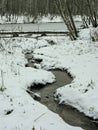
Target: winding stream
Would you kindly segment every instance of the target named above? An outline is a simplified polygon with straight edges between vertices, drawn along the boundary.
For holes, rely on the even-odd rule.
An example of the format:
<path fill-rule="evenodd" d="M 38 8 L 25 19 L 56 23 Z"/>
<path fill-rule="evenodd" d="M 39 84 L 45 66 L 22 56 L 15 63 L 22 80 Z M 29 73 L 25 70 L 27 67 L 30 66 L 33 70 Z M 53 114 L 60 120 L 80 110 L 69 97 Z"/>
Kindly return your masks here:
<path fill-rule="evenodd" d="M 56 82 L 52 84 L 49 84 L 40 88 L 40 89 L 35 87 L 30 88 L 30 90 L 34 91 L 32 92 L 36 92 L 40 93 L 41 97 L 41 99 L 42 100 L 38 101 L 46 106 L 52 111 L 58 114 L 59 114 L 60 118 L 61 116 L 63 120 L 69 124 L 74 126 L 78 126 L 81 127 L 86 130 L 98 130 L 98 124 L 97 124 L 87 117 L 82 113 L 81 113 L 75 109 L 67 105 L 59 104 L 54 100 L 54 95 L 53 97 L 55 90 L 56 92 L 56 89 L 61 87 L 67 84 L 71 83 L 72 79 L 67 73 L 60 70 L 54 70 L 51 72 L 55 75 L 56 79 Z M 30 62 L 28 65 L 29 66 L 33 66 Z M 26 58 L 28 57 L 27 55 Z"/>

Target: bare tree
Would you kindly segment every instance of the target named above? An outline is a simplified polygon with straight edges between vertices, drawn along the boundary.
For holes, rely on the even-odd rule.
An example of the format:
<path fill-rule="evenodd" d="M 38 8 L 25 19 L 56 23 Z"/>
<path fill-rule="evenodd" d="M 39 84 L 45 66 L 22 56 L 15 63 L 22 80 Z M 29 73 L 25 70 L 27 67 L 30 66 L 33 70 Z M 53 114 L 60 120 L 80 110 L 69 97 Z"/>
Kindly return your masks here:
<path fill-rule="evenodd" d="M 83 23 L 85 27 L 89 27 L 87 26 L 91 23 L 93 27 L 97 27 L 98 26 L 97 21 L 97 14 L 98 10 L 96 6 L 98 6 L 98 0 L 84 0 L 86 1 L 80 0 L 74 0 L 74 3 L 76 7 L 77 8 L 79 13 L 81 16 Z"/>
<path fill-rule="evenodd" d="M 97 27 L 98 26 L 97 21 L 97 16 L 96 11 L 94 5 L 95 7 L 95 0 L 91 1 L 92 0 L 86 0 L 87 2 L 87 4 L 89 12 L 89 17 L 93 26 L 93 27 Z"/>
<path fill-rule="evenodd" d="M 82 20 L 85 27 L 89 27 L 89 23 L 91 23 L 93 27 L 97 27 L 98 23 L 97 24 L 98 14 L 98 0 L 0 0 L 0 12 L 1 16 L 5 15 L 6 16 L 8 20 L 12 20 L 12 15 L 14 20 L 15 18 L 17 21 L 18 16 L 27 14 L 28 19 L 31 16 L 36 19 L 39 15 L 40 16 L 51 14 L 51 18 L 53 18 L 53 16 L 61 14 L 62 17 L 67 26 L 68 30 L 69 30 L 71 39 L 76 39 L 78 34 L 73 20 L 73 15 L 81 15 Z M 56 7 L 57 5 L 57 9 Z"/>
<path fill-rule="evenodd" d="M 74 6 L 75 4 L 74 8 L 77 8 L 77 10 L 79 14 L 81 17 L 83 24 L 84 27 L 87 28 L 88 28 L 88 16 L 87 18 L 86 13 L 84 13 L 85 11 L 85 2 L 84 2 L 81 0 L 74 0 Z M 81 5 L 82 5 L 82 6 L 81 7 Z"/>
<path fill-rule="evenodd" d="M 55 0 L 56 5 L 60 13 L 60 14 L 64 21 L 69 31 L 70 36 L 71 40 L 76 40 L 78 36 L 77 30 L 74 23 L 70 8 L 69 9 L 69 4 L 67 0 Z"/>

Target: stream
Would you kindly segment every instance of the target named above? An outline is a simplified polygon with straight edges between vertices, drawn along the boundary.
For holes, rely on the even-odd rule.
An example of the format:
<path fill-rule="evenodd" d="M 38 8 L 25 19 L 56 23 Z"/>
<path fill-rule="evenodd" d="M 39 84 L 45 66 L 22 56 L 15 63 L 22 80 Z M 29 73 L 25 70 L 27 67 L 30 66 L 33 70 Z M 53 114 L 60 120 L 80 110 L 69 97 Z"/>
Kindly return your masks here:
<path fill-rule="evenodd" d="M 56 82 L 51 84 L 47 84 L 46 86 L 42 86 L 41 84 L 41 88 L 34 86 L 30 88 L 31 91 L 35 93 L 40 93 L 41 98 L 42 99 L 38 101 L 43 104 L 49 108 L 49 110 L 50 110 L 58 114 L 64 121 L 73 126 L 78 126 L 86 130 L 98 130 L 98 124 L 94 122 L 88 117 L 85 116 L 85 115 L 74 108 L 73 108 L 70 106 L 62 104 L 58 104 L 57 101 L 54 100 L 54 93 L 56 90 L 57 89 L 67 84 L 71 83 L 73 79 L 69 76 L 67 72 L 60 70 L 56 69 L 58 70 L 51 70 L 51 72 L 55 75 L 56 79 Z M 28 59 L 28 67 L 33 67 L 33 63 L 30 63 Z M 26 58 L 29 59 L 30 57 L 30 55 L 26 55 Z"/>

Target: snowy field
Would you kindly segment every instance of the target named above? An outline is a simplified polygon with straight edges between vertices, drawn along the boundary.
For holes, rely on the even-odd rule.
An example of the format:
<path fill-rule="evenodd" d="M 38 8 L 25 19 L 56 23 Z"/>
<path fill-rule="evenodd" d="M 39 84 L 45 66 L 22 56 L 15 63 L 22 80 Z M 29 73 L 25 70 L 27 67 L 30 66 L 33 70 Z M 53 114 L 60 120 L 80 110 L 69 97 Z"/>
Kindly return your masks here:
<path fill-rule="evenodd" d="M 51 37 L 53 36 L 47 37 L 41 37 L 37 40 L 33 38 L 20 38 L 0 39 L 0 68 L 1 72 L 0 81 L 0 89 L 1 87 L 0 96 L 0 130 L 32 130 L 33 126 L 37 130 L 83 130 L 80 128 L 71 126 L 66 123 L 56 114 L 50 111 L 44 106 L 31 98 L 26 91 L 28 87 L 35 83 L 37 84 L 40 83 L 44 84 L 53 82 L 56 80 L 54 76 L 51 72 L 45 70 L 58 68 L 60 69 L 64 69 L 71 73 L 74 79 L 71 84 L 64 86 L 56 91 L 55 98 L 58 94 L 58 99 L 60 103 L 64 103 L 73 106 L 86 115 L 95 119 L 98 119 L 98 72 L 97 68 L 98 64 L 98 42 L 92 42 L 91 37 L 91 29 L 85 29 L 81 30 L 79 39 L 76 41 L 70 41 L 68 37 Z M 27 61 L 24 54 L 28 51 L 33 51 L 32 55 L 36 58 L 40 58 L 44 60 L 39 64 L 34 65 L 39 69 L 30 68 L 26 68 L 25 65 Z M 56 44 L 50 44 L 54 42 Z M 4 90 L 2 93 L 2 89 Z"/>

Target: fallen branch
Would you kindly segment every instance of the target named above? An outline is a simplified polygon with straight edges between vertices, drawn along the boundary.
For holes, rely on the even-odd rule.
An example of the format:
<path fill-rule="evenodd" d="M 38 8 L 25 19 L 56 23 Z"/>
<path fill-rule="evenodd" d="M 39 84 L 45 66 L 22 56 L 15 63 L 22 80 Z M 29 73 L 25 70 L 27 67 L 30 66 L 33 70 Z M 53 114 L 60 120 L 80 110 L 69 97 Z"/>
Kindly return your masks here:
<path fill-rule="evenodd" d="M 8 35 L 19 34 L 17 35 L 22 34 L 30 34 L 28 35 L 37 34 L 43 34 L 41 35 L 46 34 L 69 34 L 69 32 L 67 31 L 56 31 L 58 32 L 52 31 L 36 31 L 34 32 L 0 32 L 0 35 Z"/>

